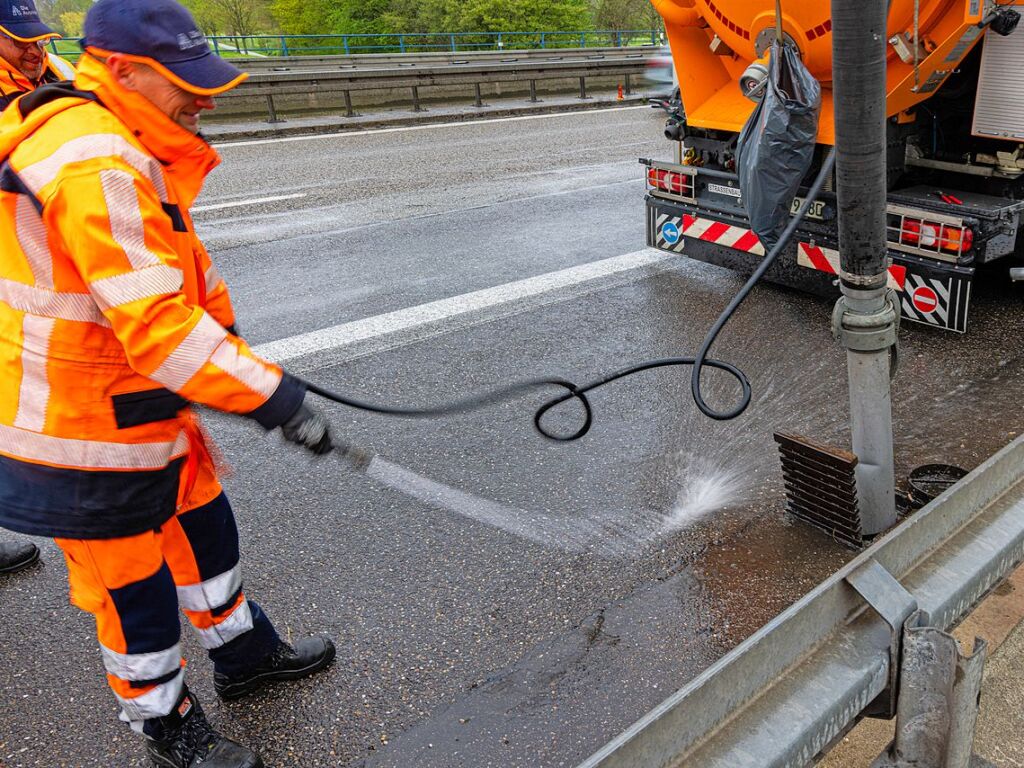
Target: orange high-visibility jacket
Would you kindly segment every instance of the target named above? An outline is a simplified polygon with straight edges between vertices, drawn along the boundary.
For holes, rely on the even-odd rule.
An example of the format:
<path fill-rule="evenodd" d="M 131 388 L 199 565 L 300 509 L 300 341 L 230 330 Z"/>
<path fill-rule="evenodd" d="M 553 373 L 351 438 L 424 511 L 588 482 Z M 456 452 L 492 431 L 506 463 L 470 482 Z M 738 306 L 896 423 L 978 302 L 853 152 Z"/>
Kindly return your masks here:
<path fill-rule="evenodd" d="M 228 331 L 235 321 L 227 291 L 195 233 L 188 212 L 207 174 L 220 160 L 209 144 L 170 121 L 144 98 L 119 86 L 102 63 L 84 56 L 74 85 L 46 85 L 15 101 L 0 119 L 0 526 L 32 534 L 83 539 L 131 535 L 161 524 L 175 512 L 182 469 L 195 433 L 186 400 L 252 417 L 267 429 L 280 425 L 299 409 L 305 389 L 277 366 L 254 356 L 245 342 Z"/>
<path fill-rule="evenodd" d="M 0 57 L 0 111 L 7 107 L 14 99 L 23 94 L 34 90 L 41 85 L 74 78 L 74 70 L 69 63 L 52 54 L 47 54 L 47 64 L 39 81 L 31 81 L 2 57 Z"/>

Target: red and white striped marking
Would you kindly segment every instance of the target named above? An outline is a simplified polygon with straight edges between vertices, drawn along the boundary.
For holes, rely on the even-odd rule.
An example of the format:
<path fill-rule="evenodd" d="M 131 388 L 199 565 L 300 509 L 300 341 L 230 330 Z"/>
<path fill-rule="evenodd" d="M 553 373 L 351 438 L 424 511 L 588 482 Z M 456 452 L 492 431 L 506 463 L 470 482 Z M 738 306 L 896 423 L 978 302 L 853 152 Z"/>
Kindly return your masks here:
<path fill-rule="evenodd" d="M 694 238 L 758 255 L 765 255 L 765 250 L 756 234 L 750 230 L 710 219 L 692 216 L 685 213 L 682 218 L 682 232 L 684 236 Z"/>
<path fill-rule="evenodd" d="M 840 265 L 840 256 L 838 251 L 801 242 L 798 247 L 797 262 L 802 266 L 838 276 Z M 900 291 L 904 290 L 906 278 L 906 267 L 899 265 L 891 265 L 888 269 L 888 287 Z"/>

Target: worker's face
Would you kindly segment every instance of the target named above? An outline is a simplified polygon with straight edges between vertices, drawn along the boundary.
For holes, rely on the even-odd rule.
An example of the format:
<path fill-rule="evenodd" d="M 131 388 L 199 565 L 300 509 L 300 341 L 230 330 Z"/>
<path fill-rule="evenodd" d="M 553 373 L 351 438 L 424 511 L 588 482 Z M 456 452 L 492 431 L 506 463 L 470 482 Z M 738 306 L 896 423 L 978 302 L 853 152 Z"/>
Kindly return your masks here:
<path fill-rule="evenodd" d="M 212 110 L 216 106 L 213 97 L 196 95 L 179 87 L 155 69 L 144 64 L 127 61 L 113 54 L 108 60 L 108 64 L 120 83 L 125 87 L 142 95 L 162 112 L 179 125 L 194 134 L 198 134 L 200 127 L 200 113 L 204 110 Z"/>
<path fill-rule="evenodd" d="M 0 33 L 0 56 L 24 75 L 28 80 L 36 81 L 43 75 L 46 59 L 44 49 L 48 41 L 44 40 L 28 43 L 19 41 Z"/>

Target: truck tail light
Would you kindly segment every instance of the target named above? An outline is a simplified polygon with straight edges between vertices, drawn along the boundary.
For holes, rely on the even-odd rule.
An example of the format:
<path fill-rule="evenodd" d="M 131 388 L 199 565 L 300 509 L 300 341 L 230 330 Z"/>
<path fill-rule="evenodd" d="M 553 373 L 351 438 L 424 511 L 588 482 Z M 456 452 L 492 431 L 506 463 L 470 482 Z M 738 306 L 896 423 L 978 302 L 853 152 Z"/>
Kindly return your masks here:
<path fill-rule="evenodd" d="M 692 178 L 689 174 L 651 167 L 647 172 L 647 181 L 649 188 L 675 195 L 691 197 L 693 190 Z"/>
<path fill-rule="evenodd" d="M 900 232 L 900 242 L 906 245 L 925 250 L 937 251 L 942 250 L 960 254 L 965 253 L 973 247 L 974 235 L 973 230 L 968 227 L 957 227 L 908 218 L 904 218 Z"/>

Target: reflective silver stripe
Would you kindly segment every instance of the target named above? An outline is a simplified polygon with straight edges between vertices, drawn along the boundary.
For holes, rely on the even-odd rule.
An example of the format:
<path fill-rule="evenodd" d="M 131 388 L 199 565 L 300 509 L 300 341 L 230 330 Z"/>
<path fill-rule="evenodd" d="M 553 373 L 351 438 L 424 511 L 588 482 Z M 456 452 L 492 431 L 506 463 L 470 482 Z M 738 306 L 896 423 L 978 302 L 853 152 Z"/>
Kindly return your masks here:
<path fill-rule="evenodd" d="M 50 395 L 50 385 L 47 370 L 50 340 L 56 320 L 27 314 L 23 318 L 22 371 L 17 412 L 13 424 L 17 428 L 39 432 L 43 431 Z"/>
<path fill-rule="evenodd" d="M 176 644 L 167 650 L 140 654 L 125 654 L 114 651 L 102 645 L 101 649 L 104 665 L 108 673 L 122 680 L 131 681 L 148 681 L 157 679 L 170 673 L 181 666 L 181 651 L 180 644 Z"/>
<path fill-rule="evenodd" d="M 83 322 L 89 322 L 108 327 L 110 324 L 102 314 L 93 297 L 89 294 L 57 292 L 49 289 L 31 286 L 0 277 L 0 300 L 15 310 L 50 318 Z"/>
<path fill-rule="evenodd" d="M 173 459 L 185 455 L 188 451 L 188 439 L 183 431 L 174 442 L 126 444 L 63 438 L 28 431 L 14 427 L 0 424 L 0 452 L 12 457 L 65 467 L 91 469 L 134 470 L 162 469 Z"/>
<path fill-rule="evenodd" d="M 48 243 L 46 229 L 39 214 L 27 196 L 19 195 L 16 202 L 15 223 L 17 238 L 31 269 L 37 287 L 53 290 L 53 260 Z"/>
<path fill-rule="evenodd" d="M 173 391 L 177 392 L 210 361 L 211 354 L 227 336 L 225 329 L 204 312 L 199 321 L 188 335 L 149 377 Z"/>
<path fill-rule="evenodd" d="M 121 719 L 131 723 L 164 716 L 170 713 L 181 697 L 183 689 L 183 673 L 179 672 L 172 680 L 161 684 L 140 696 L 129 699 L 114 694 L 123 709 Z"/>
<path fill-rule="evenodd" d="M 99 172 L 112 235 L 115 241 L 123 250 L 133 268 L 137 270 L 151 266 L 162 265 L 162 260 L 147 247 L 145 239 L 145 228 L 134 178 L 127 172 L 116 170 L 106 170 Z"/>
<path fill-rule="evenodd" d="M 254 359 L 240 354 L 238 348 L 229 341 L 225 341 L 214 352 L 210 359 L 212 363 L 254 391 L 268 398 L 274 393 L 280 384 L 281 374 L 277 371 Z"/>
<path fill-rule="evenodd" d="M 109 157 L 121 159 L 150 181 L 154 186 L 162 202 L 168 202 L 166 186 L 159 162 L 132 145 L 123 137 L 117 134 L 92 134 L 69 140 L 48 157 L 24 168 L 17 174 L 37 197 L 43 188 L 54 180 L 65 164 Z"/>
<path fill-rule="evenodd" d="M 95 281 L 89 287 L 98 304 L 103 310 L 142 299 L 157 296 L 176 293 L 181 289 L 183 282 L 182 271 L 160 264 L 135 271 Z"/>
<path fill-rule="evenodd" d="M 215 265 L 211 265 L 205 272 L 205 276 L 206 292 L 209 294 L 223 281 Z"/>
<path fill-rule="evenodd" d="M 206 629 L 201 629 L 193 626 L 202 646 L 208 650 L 214 649 L 222 646 L 253 628 L 252 616 L 247 601 L 242 601 L 236 609 L 218 624 Z"/>
<path fill-rule="evenodd" d="M 177 593 L 179 604 L 184 609 L 195 611 L 210 611 L 224 606 L 241 588 L 242 580 L 241 564 L 238 564 L 229 571 L 195 585 L 177 586 Z"/>

